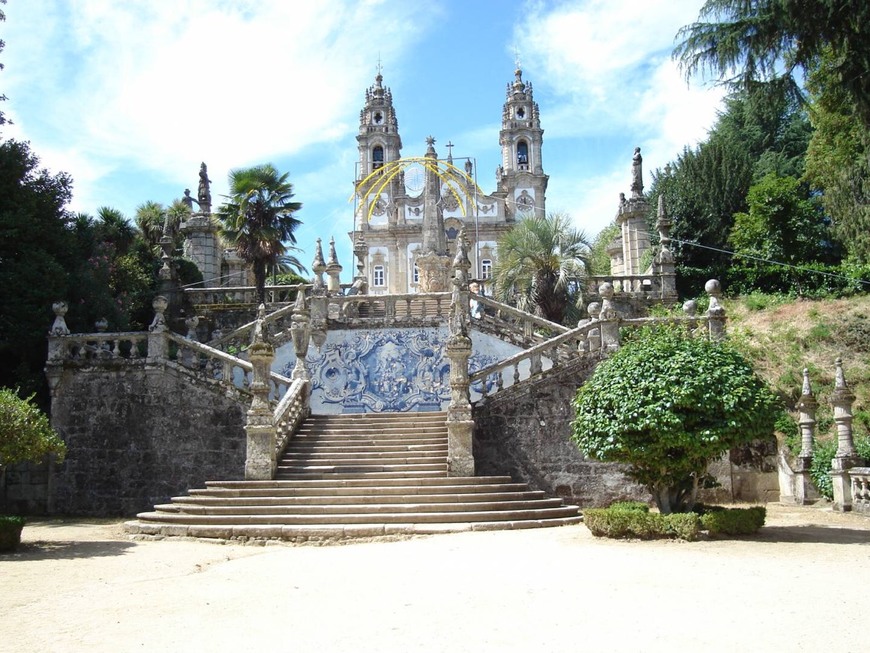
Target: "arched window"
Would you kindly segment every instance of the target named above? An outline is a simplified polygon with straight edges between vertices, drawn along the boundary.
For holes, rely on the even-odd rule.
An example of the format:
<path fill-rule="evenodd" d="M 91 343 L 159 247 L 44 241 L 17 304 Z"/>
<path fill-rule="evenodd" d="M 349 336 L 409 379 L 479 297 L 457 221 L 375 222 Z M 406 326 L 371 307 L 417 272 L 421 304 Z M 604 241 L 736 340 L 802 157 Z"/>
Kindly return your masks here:
<path fill-rule="evenodd" d="M 517 162 L 519 170 L 527 170 L 529 161 L 528 160 L 528 144 L 524 141 L 519 141 L 517 144 Z"/>
<path fill-rule="evenodd" d="M 373 170 L 377 170 L 383 167 L 384 161 L 384 150 L 382 146 L 378 145 L 373 148 L 372 152 Z"/>

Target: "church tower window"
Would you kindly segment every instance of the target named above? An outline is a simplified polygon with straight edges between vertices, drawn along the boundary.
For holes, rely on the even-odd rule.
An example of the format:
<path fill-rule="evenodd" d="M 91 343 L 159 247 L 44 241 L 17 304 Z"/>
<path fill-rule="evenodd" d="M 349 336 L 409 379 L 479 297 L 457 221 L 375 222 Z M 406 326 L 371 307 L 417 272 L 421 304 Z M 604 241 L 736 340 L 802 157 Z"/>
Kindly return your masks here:
<path fill-rule="evenodd" d="M 376 170 L 382 168 L 384 163 L 384 150 L 382 146 L 378 145 L 373 148 L 372 152 L 373 170 Z"/>
<path fill-rule="evenodd" d="M 385 265 L 375 265 L 373 268 L 373 286 L 378 287 L 382 287 L 386 285 L 385 280 Z"/>
<path fill-rule="evenodd" d="M 528 149 L 528 144 L 524 141 L 519 141 L 517 144 L 517 162 L 519 170 L 529 170 Z"/>

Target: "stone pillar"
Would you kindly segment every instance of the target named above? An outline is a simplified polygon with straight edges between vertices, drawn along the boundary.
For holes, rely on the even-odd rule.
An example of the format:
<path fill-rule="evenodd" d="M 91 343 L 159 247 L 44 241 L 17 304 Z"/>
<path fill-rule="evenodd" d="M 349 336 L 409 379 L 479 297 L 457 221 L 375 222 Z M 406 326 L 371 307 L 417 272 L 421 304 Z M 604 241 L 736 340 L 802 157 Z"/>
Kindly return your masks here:
<path fill-rule="evenodd" d="M 187 329 L 186 338 L 193 341 L 198 341 L 197 329 L 199 322 L 199 317 L 194 315 L 195 316 L 190 317 L 185 320 L 185 325 Z"/>
<path fill-rule="evenodd" d="M 682 306 L 682 310 L 689 319 L 688 322 L 688 327 L 691 333 L 694 333 L 697 328 L 697 320 L 695 319 L 697 315 L 697 302 L 694 300 L 686 300 Z"/>
<path fill-rule="evenodd" d="M 450 374 L 449 378 L 451 397 L 447 418 L 448 438 L 448 475 L 453 476 L 473 476 L 475 467 L 473 453 L 473 433 L 474 427 L 469 392 L 470 384 L 468 370 L 468 364 L 472 349 L 472 343 L 468 333 L 470 318 L 469 289 L 469 272 L 471 264 L 467 254 L 466 234 L 463 228 L 457 240 L 457 251 L 453 263 L 454 274 L 449 326 L 450 332 L 446 348 L 446 355 L 450 363 Z"/>
<path fill-rule="evenodd" d="M 664 203 L 664 194 L 658 197 L 658 213 L 656 226 L 659 233 L 660 246 L 656 258 L 657 273 L 660 277 L 661 291 L 661 297 L 666 300 L 675 300 L 677 296 L 674 257 L 670 249 L 671 239 L 669 234 L 672 223 L 667 214 Z"/>
<path fill-rule="evenodd" d="M 718 280 L 712 279 L 705 283 L 705 290 L 710 298 L 707 314 L 709 319 L 708 322 L 709 336 L 712 341 L 720 341 L 724 339 L 726 334 L 726 320 L 725 309 L 721 305 L 719 301 L 721 294 L 721 286 Z"/>
<path fill-rule="evenodd" d="M 269 403 L 271 365 L 274 359 L 274 347 L 266 340 L 265 329 L 265 306 L 261 304 L 258 310 L 258 316 L 251 345 L 248 350 L 249 359 L 253 367 L 253 378 L 250 390 L 253 396 L 251 405 L 247 413 L 246 432 L 247 445 L 245 467 L 245 480 L 272 480 L 277 467 L 276 446 L 276 431 L 272 409 Z"/>
<path fill-rule="evenodd" d="M 592 352 L 600 351 L 601 347 L 601 333 L 600 328 L 590 328 L 587 334 L 587 351 Z M 597 302 L 593 302 L 588 305 L 587 310 L 590 317 L 590 321 L 594 323 L 598 321 L 600 317 L 601 305 Z"/>
<path fill-rule="evenodd" d="M 798 403 L 799 417 L 799 424 L 801 435 L 801 449 L 795 464 L 794 475 L 794 499 L 796 504 L 805 505 L 811 503 L 814 490 L 810 475 L 810 470 L 813 458 L 813 441 L 816 422 L 815 418 L 818 405 L 811 388 L 808 369 L 804 368 L 802 394 Z"/>
<path fill-rule="evenodd" d="M 338 262 L 334 238 L 330 238 L 329 258 L 326 263 L 325 270 L 328 278 L 327 283 L 327 291 L 331 294 L 340 294 L 341 290 L 340 279 L 340 274 L 343 268 Z"/>
<path fill-rule="evenodd" d="M 71 334 L 65 321 L 65 316 L 68 310 L 68 303 L 58 300 L 51 305 L 55 315 L 55 319 L 48 333 L 48 347 L 45 371 L 52 400 L 56 395 L 56 390 L 62 377 L 63 361 L 66 355 L 66 349 L 64 337 Z"/>
<path fill-rule="evenodd" d="M 612 299 L 614 295 L 614 290 L 611 283 L 605 282 L 599 286 L 599 293 L 602 299 L 599 317 L 601 324 L 601 347 L 603 351 L 611 351 L 619 348 L 620 341 L 619 330 L 619 315 L 613 304 Z"/>
<path fill-rule="evenodd" d="M 310 333 L 310 323 L 309 312 L 305 305 L 305 299 L 304 290 L 300 288 L 297 292 L 296 300 L 291 318 L 291 332 L 296 358 L 294 369 L 291 375 L 292 379 L 310 380 L 305 361 L 309 345 Z"/>
<path fill-rule="evenodd" d="M 155 312 L 155 316 L 149 328 L 147 362 L 153 362 L 166 359 L 168 355 L 167 325 L 165 317 L 165 312 L 169 304 L 168 300 L 163 295 L 157 295 L 152 302 L 152 306 Z"/>
<path fill-rule="evenodd" d="M 835 386 L 830 398 L 833 409 L 837 433 L 838 448 L 832 463 L 832 469 L 830 473 L 832 479 L 834 500 L 833 505 L 834 510 L 846 512 L 852 509 L 851 480 L 848 470 L 861 464 L 854 445 L 852 429 L 852 405 L 856 397 L 847 386 L 842 366 L 842 362 L 839 357 L 835 363 L 836 367 Z"/>

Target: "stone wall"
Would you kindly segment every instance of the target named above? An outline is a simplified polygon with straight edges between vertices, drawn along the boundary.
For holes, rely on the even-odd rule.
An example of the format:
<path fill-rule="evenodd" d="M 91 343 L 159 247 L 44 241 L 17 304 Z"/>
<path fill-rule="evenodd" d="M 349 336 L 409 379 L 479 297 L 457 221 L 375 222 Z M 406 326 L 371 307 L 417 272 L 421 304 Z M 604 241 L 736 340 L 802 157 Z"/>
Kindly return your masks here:
<path fill-rule="evenodd" d="M 49 512 L 98 516 L 133 515 L 214 479 L 243 479 L 246 448 L 243 405 L 237 398 L 193 382 L 183 371 L 163 364 L 135 364 L 123 359 L 122 365 L 68 369 L 64 371 L 52 409 L 52 422 L 67 443 L 69 452 L 63 464 L 56 467 L 51 481 L 53 498 Z"/>
<path fill-rule="evenodd" d="M 570 439 L 570 423 L 573 418 L 571 402 L 578 388 L 591 374 L 598 359 L 588 357 L 528 382 L 503 390 L 486 401 L 475 404 L 473 413 L 475 421 L 474 454 L 477 475 L 506 474 L 552 496 L 560 496 L 581 507 L 605 506 L 615 500 L 648 500 L 648 493 L 625 475 L 621 465 L 596 462 L 585 458 Z"/>

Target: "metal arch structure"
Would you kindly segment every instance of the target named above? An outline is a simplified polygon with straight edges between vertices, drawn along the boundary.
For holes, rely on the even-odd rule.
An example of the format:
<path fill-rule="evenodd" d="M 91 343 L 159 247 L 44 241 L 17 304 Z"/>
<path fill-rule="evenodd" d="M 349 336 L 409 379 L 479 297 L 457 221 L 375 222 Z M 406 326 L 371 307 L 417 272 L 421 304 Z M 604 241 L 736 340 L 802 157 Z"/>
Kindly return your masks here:
<path fill-rule="evenodd" d="M 453 195 L 462 210 L 462 216 L 466 215 L 465 204 L 461 199 L 474 200 L 479 195 L 485 195 L 473 178 L 466 172 L 448 161 L 425 157 L 405 157 L 386 163 L 360 181 L 354 194 L 349 197 L 348 202 L 353 201 L 358 195 L 361 201 L 366 201 L 373 197 L 378 197 L 396 177 L 412 166 L 419 165 L 425 170 L 433 173 L 443 182 Z M 365 221 L 371 221 L 376 202 L 370 202 Z M 451 182 L 466 181 L 455 186 Z"/>

